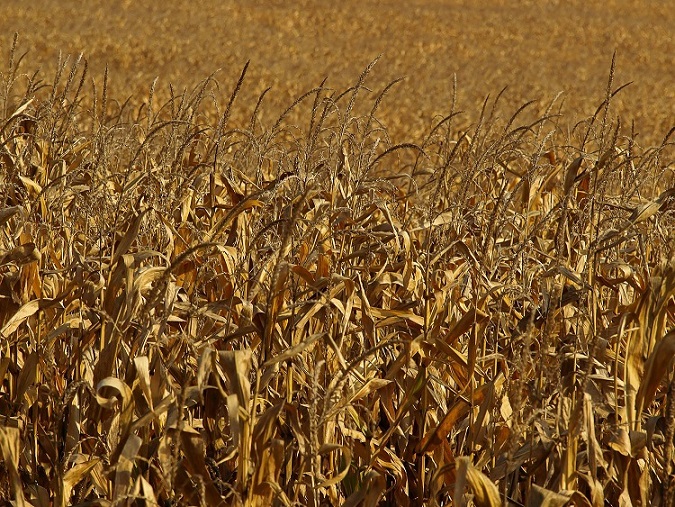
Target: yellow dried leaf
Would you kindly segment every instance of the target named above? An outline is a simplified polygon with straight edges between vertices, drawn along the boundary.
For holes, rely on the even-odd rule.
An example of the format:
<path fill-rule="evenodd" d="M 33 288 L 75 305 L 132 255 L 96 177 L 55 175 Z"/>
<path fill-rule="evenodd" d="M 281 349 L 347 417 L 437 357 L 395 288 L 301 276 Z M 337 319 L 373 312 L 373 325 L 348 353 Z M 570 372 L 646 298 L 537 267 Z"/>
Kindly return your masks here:
<path fill-rule="evenodd" d="M 139 356 L 134 358 L 134 365 L 136 369 L 136 377 L 139 383 L 142 392 L 151 411 L 153 410 L 153 400 L 150 386 L 149 363 L 149 358 L 146 356 Z"/>
<path fill-rule="evenodd" d="M 639 206 L 634 210 L 629 218 L 629 220 L 632 224 L 636 224 L 644 221 L 655 214 L 659 209 L 661 207 L 661 203 L 658 201 L 652 201 L 645 204 Z"/>
<path fill-rule="evenodd" d="M 252 364 L 252 354 L 249 348 L 244 350 L 228 351 L 223 351 L 219 353 L 220 361 L 237 398 L 239 404 L 242 408 L 247 409 L 249 405 L 251 390 L 249 376 Z"/>
<path fill-rule="evenodd" d="M 4 465 L 7 469 L 9 473 L 10 482 L 14 495 L 14 499 L 17 506 L 22 507 L 26 506 L 21 479 L 17 467 L 19 461 L 20 445 L 20 432 L 18 428 L 10 427 L 0 426 L 0 455 L 2 455 L 4 461 Z"/>
<path fill-rule="evenodd" d="M 318 339 L 325 337 L 325 333 L 318 333 L 308 337 L 296 345 L 285 350 L 280 354 L 275 355 L 264 364 L 265 367 L 271 366 L 277 363 L 288 360 L 296 356 L 311 345 Z"/>
<path fill-rule="evenodd" d="M 25 361 L 18 379 L 15 396 L 17 402 L 21 402 L 24 394 L 31 385 L 34 384 L 37 378 L 37 369 L 39 357 L 37 353 L 35 352 L 29 354 Z"/>
<path fill-rule="evenodd" d="M 36 182 L 30 178 L 25 176 L 19 175 L 19 179 L 24 183 L 26 190 L 28 190 L 31 196 L 35 196 L 39 195 L 42 191 L 42 187 Z"/>
<path fill-rule="evenodd" d="M 346 477 L 351 467 L 352 455 L 350 447 L 336 444 L 331 444 L 327 443 L 322 445 L 318 452 L 321 455 L 327 454 L 339 450 L 343 452 L 340 461 L 343 465 L 342 469 L 333 477 L 324 481 L 316 487 L 319 488 L 326 488 L 339 483 Z"/>
<path fill-rule="evenodd" d="M 563 190 L 565 195 L 567 195 L 573 186 L 578 174 L 579 169 L 581 165 L 584 160 L 584 155 L 577 158 L 567 167 L 565 175 L 564 188 Z"/>
<path fill-rule="evenodd" d="M 150 209 L 146 209 L 136 215 L 121 240 L 117 245 L 115 249 L 113 259 L 112 257 L 111 265 L 115 265 L 121 256 L 127 253 L 132 244 L 136 239 L 139 233 L 143 218 Z"/>
<path fill-rule="evenodd" d="M 98 457 L 85 462 L 76 464 L 65 473 L 63 477 L 62 486 L 60 493 L 59 503 L 60 507 L 64 507 L 70 504 L 70 498 L 73 488 L 83 480 L 101 460 Z"/>
<path fill-rule="evenodd" d="M 572 492 L 559 493 L 540 487 L 533 483 L 528 498 L 527 507 L 564 507 L 570 500 L 572 496 Z"/>
<path fill-rule="evenodd" d="M 21 206 L 13 206 L 0 210 L 0 227 L 6 223 L 16 214 L 24 210 Z"/>
<path fill-rule="evenodd" d="M 123 449 L 115 466 L 115 480 L 113 492 L 114 498 L 121 498 L 126 495 L 132 485 L 131 473 L 135 463 L 138 452 L 143 442 L 141 437 L 131 434 L 124 445 Z"/>
<path fill-rule="evenodd" d="M 30 242 L 23 245 L 16 247 L 4 254 L 0 260 L 0 265 L 11 262 L 18 265 L 22 265 L 33 262 L 39 262 L 41 258 L 41 255 L 34 242 Z"/>
<path fill-rule="evenodd" d="M 113 453 L 114 457 L 118 456 L 130 432 L 135 403 L 132 392 L 128 385 L 121 380 L 114 377 L 107 377 L 98 383 L 96 390 L 96 401 L 103 407 L 113 410 L 118 409 L 120 418 L 119 429 L 119 443 Z M 107 397 L 101 394 L 104 389 L 111 389 L 117 392 L 121 400 L 118 401 L 116 396 Z"/>
<path fill-rule="evenodd" d="M 649 357 L 645 365 L 644 375 L 637 393 L 635 402 L 636 408 L 636 419 L 640 418 L 642 412 L 652 401 L 660 382 L 667 372 L 672 360 L 675 355 L 675 329 L 669 332 L 658 343 Z"/>
<path fill-rule="evenodd" d="M 383 387 L 393 382 L 393 381 L 385 379 L 373 378 L 368 380 L 364 386 L 351 397 L 350 402 L 351 403 L 367 396 L 371 393 L 378 390 Z"/>
<path fill-rule="evenodd" d="M 455 486 L 455 495 L 454 500 L 459 505 L 465 505 L 462 499 L 467 486 L 473 492 L 475 504 L 479 507 L 501 507 L 502 503 L 497 486 L 484 474 L 474 467 L 469 457 L 460 457 L 456 459 L 457 473 L 457 478 Z"/>
<path fill-rule="evenodd" d="M 0 336 L 4 339 L 6 339 L 28 318 L 36 313 L 40 308 L 41 300 L 37 299 L 28 302 L 21 307 L 19 309 L 9 320 L 5 325 L 0 332 Z"/>

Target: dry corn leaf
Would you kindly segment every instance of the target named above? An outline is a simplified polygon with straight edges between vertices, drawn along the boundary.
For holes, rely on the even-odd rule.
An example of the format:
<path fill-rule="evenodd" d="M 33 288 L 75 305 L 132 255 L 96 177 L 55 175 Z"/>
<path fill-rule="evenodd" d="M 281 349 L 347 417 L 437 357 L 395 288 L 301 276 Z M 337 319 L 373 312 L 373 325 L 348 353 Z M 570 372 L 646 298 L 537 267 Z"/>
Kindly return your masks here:
<path fill-rule="evenodd" d="M 20 307 L 18 311 L 10 318 L 0 332 L 0 336 L 4 339 L 8 339 L 11 334 L 15 332 L 20 325 L 28 318 L 36 313 L 41 307 L 45 307 L 47 302 L 52 303 L 49 300 L 37 299 L 29 302 Z"/>
<path fill-rule="evenodd" d="M 234 448 L 239 448 L 248 444 L 244 441 L 246 436 L 245 432 L 247 424 L 247 413 L 244 407 L 240 407 L 238 396 L 235 394 L 230 394 L 225 397 L 231 434 Z"/>
<path fill-rule="evenodd" d="M 593 402 L 590 394 L 584 392 L 583 410 L 585 425 L 585 432 L 584 436 L 587 444 L 590 473 L 593 480 L 597 479 L 597 469 L 600 468 L 606 470 L 608 465 L 603 455 L 601 446 L 596 437 L 595 417 L 593 407 Z"/>
<path fill-rule="evenodd" d="M 131 246 L 138 236 L 143 219 L 150 209 L 146 209 L 138 213 L 136 213 L 126 232 L 116 247 L 114 253 L 113 257 L 111 260 L 111 265 L 115 266 L 120 257 L 128 252 Z"/>
<path fill-rule="evenodd" d="M 283 440 L 279 439 L 274 439 L 264 446 L 262 456 L 259 456 L 257 461 L 258 465 L 254 474 L 253 487 L 255 497 L 254 505 L 267 506 L 272 505 L 274 496 L 277 491 L 282 491 L 278 484 L 278 480 L 283 463 L 285 445 Z"/>
<path fill-rule="evenodd" d="M 566 506 L 572 497 L 572 492 L 558 493 L 533 484 L 528 495 L 527 507 L 562 507 Z"/>
<path fill-rule="evenodd" d="M 326 455 L 336 451 L 341 451 L 341 456 L 340 461 L 343 465 L 341 470 L 333 477 L 324 481 L 317 486 L 318 489 L 326 488 L 339 483 L 346 477 L 351 467 L 352 457 L 351 449 L 347 446 L 335 444 L 325 443 L 319 448 L 318 453 L 320 455 Z"/>
<path fill-rule="evenodd" d="M 424 228 L 436 227 L 444 225 L 451 224 L 455 218 L 455 213 L 451 212 L 445 212 L 435 217 L 433 221 L 429 223 L 428 221 L 425 225 Z"/>
<path fill-rule="evenodd" d="M 384 448 L 377 456 L 373 468 L 386 476 L 390 477 L 389 498 L 393 496 L 392 503 L 404 507 L 410 506 L 410 497 L 411 493 L 408 478 L 409 471 L 401 459 L 397 456 L 395 452 L 388 448 Z M 390 483 L 393 478 L 393 484 Z"/>
<path fill-rule="evenodd" d="M 460 420 L 464 418 L 469 412 L 472 406 L 470 403 L 459 396 L 437 426 L 427 432 L 418 447 L 421 453 L 431 452 L 437 448 Z M 474 406 L 483 404 L 485 400 L 494 396 L 495 389 L 501 385 L 502 378 L 498 384 L 492 383 L 486 383 L 474 391 L 472 400 Z"/>
<path fill-rule="evenodd" d="M 8 222 L 13 216 L 25 210 L 20 206 L 16 205 L 18 206 L 13 206 L 1 209 L 0 212 L 0 226 L 2 226 Z"/>
<path fill-rule="evenodd" d="M 23 182 L 26 189 L 32 197 L 36 197 L 42 193 L 42 186 L 40 185 L 32 179 L 23 175 L 19 175 L 19 179 Z"/>
<path fill-rule="evenodd" d="M 224 351 L 219 352 L 219 359 L 225 373 L 229 381 L 230 386 L 237 398 L 239 405 L 246 410 L 249 406 L 251 390 L 249 376 L 252 364 L 252 353 L 250 349 L 244 349 L 246 350 Z"/>
<path fill-rule="evenodd" d="M 272 358 L 265 362 L 264 366 L 267 367 L 271 366 L 275 364 L 289 360 L 295 357 L 309 347 L 318 340 L 325 337 L 325 333 L 317 333 L 306 338 L 298 344 L 283 351 L 282 353 L 274 355 Z"/>
<path fill-rule="evenodd" d="M 623 428 L 618 428 L 609 436 L 607 444 L 609 448 L 626 457 L 637 457 L 642 449 L 647 445 L 647 434 L 640 431 L 626 430 Z"/>
<path fill-rule="evenodd" d="M 563 458 L 561 466 L 561 470 L 560 485 L 562 489 L 569 490 L 576 489 L 577 483 L 577 476 L 578 472 L 577 467 L 577 457 L 579 445 L 579 437 L 576 431 L 570 430 L 567 436 L 566 443 L 563 453 Z M 577 421 L 572 420 L 571 424 L 577 424 Z"/>
<path fill-rule="evenodd" d="M 70 498 L 74 487 L 76 486 L 91 473 L 95 466 L 101 461 L 100 458 L 94 458 L 92 459 L 75 465 L 64 474 L 61 485 L 60 494 L 56 504 L 60 507 L 65 507 L 66 505 L 70 505 Z"/>
<path fill-rule="evenodd" d="M 570 163 L 566 170 L 563 191 L 564 195 L 567 195 L 569 193 L 577 178 L 579 169 L 584 160 L 584 156 L 580 156 Z"/>
<path fill-rule="evenodd" d="M 35 352 L 29 354 L 25 361 L 18 379 L 15 394 L 15 401 L 18 403 L 22 403 L 22 399 L 28 388 L 34 384 L 37 378 L 37 371 L 39 355 Z"/>
<path fill-rule="evenodd" d="M 501 507 L 502 503 L 497 486 L 485 475 L 474 467 L 469 457 L 461 457 L 456 458 L 457 476 L 454 493 L 454 500 L 457 504 L 462 506 L 466 505 L 464 495 L 468 487 L 474 495 L 474 503 L 479 507 Z"/>
<path fill-rule="evenodd" d="M 133 491 L 133 496 L 137 498 L 142 498 L 145 502 L 146 505 L 159 505 L 156 495 L 152 486 L 142 475 L 139 475 L 136 480 Z"/>
<path fill-rule="evenodd" d="M 15 110 L 7 119 L 5 124 L 1 130 L 0 129 L 0 134 L 3 133 L 6 127 L 11 121 L 20 116 L 21 116 L 24 111 L 34 102 L 35 98 L 31 98 L 24 103 Z"/>
<path fill-rule="evenodd" d="M 642 412 L 652 401 L 660 383 L 663 378 L 672 364 L 673 357 L 675 357 L 675 328 L 665 335 L 658 343 L 646 362 L 644 370 L 644 377 L 641 382 L 636 397 L 636 419 L 640 419 Z"/>
<path fill-rule="evenodd" d="M 82 413 L 79 393 L 76 392 L 72 400 L 68 405 L 67 415 L 66 432 L 64 451 L 65 455 L 70 455 L 80 443 L 81 431 L 81 419 Z"/>
<path fill-rule="evenodd" d="M 114 467 L 115 474 L 113 494 L 115 498 L 124 498 L 133 485 L 132 476 L 132 470 L 136 463 L 138 452 L 141 447 L 143 440 L 136 435 L 131 434 L 127 440 L 117 461 Z"/>
<path fill-rule="evenodd" d="M 277 322 L 277 319 L 284 303 L 284 296 L 286 289 L 286 283 L 288 279 L 290 270 L 288 262 L 280 261 L 280 263 L 275 269 L 275 274 L 273 283 L 274 285 L 271 290 L 268 301 L 268 308 L 266 314 L 265 328 L 264 357 L 268 358 L 271 351 L 268 344 L 271 343 L 273 330 Z"/>
<path fill-rule="evenodd" d="M 22 507 L 30 505 L 26 503 L 21 480 L 18 470 L 18 466 L 20 454 L 20 432 L 18 428 L 4 426 L 0 426 L 0 450 L 4 461 L 4 465 L 9 473 L 9 479 L 15 502 L 17 506 Z"/>
<path fill-rule="evenodd" d="M 368 507 L 375 507 L 380 504 L 380 501 L 386 489 L 386 480 L 383 474 L 375 470 L 370 470 L 366 475 L 363 486 L 356 489 L 343 503 L 343 507 L 355 507 L 359 506 Z"/>
<path fill-rule="evenodd" d="M 633 225 L 637 224 L 646 220 L 658 212 L 661 206 L 661 202 L 657 201 L 651 201 L 645 204 L 639 206 L 633 211 L 628 219 Z"/>
<path fill-rule="evenodd" d="M 212 480 L 205 463 L 205 459 L 206 453 L 204 443 L 201 434 L 191 426 L 183 425 L 180 434 L 181 447 L 186 459 L 182 461 L 186 469 L 192 477 L 201 476 L 201 480 L 197 479 L 203 486 L 204 497 L 200 499 L 213 507 L 224 505 L 224 501 L 215 487 Z"/>
<path fill-rule="evenodd" d="M 465 354 L 461 353 L 453 347 L 451 347 L 445 340 L 437 339 L 433 342 L 434 348 L 433 353 L 442 353 L 450 361 L 451 375 L 459 385 L 464 386 L 469 382 L 469 361 Z"/>
<path fill-rule="evenodd" d="M 154 283 L 162 278 L 166 270 L 166 267 L 157 266 L 159 267 L 150 267 L 143 270 L 135 278 L 133 282 L 133 294 L 139 294 L 145 296 L 147 296 L 151 289 Z"/>
<path fill-rule="evenodd" d="M 594 478 L 587 474 L 580 473 L 579 476 L 584 479 L 587 483 L 591 493 L 591 497 L 590 501 L 584 497 L 587 503 L 581 504 L 585 507 L 604 507 L 605 503 L 605 498 L 603 485 L 599 480 Z"/>
<path fill-rule="evenodd" d="M 352 403 L 367 396 L 372 393 L 380 389 L 385 386 L 389 385 L 393 381 L 385 379 L 373 378 L 370 379 L 350 398 L 349 403 Z"/>
<path fill-rule="evenodd" d="M 128 437 L 130 433 L 135 404 L 132 391 L 126 383 L 121 380 L 114 377 L 108 377 L 99 382 L 96 387 L 96 399 L 99 405 L 110 410 L 120 410 L 115 413 L 119 415 L 119 433 L 115 436 L 120 439 L 117 447 L 113 449 L 111 460 L 115 460 L 122 451 Z M 108 397 L 103 394 L 104 390 L 112 390 L 118 394 Z"/>
<path fill-rule="evenodd" d="M 39 251 L 36 247 L 35 243 L 30 242 L 14 248 L 0 257 L 0 265 L 2 265 L 10 262 L 15 263 L 20 266 L 32 262 L 39 262 L 41 259 L 41 255 Z"/>
<path fill-rule="evenodd" d="M 472 307 L 465 313 L 459 321 L 454 324 L 452 328 L 443 338 L 448 345 L 452 345 L 456 340 L 474 326 L 485 322 L 489 316 L 483 311 L 477 308 Z"/>
<path fill-rule="evenodd" d="M 535 442 L 522 445 L 513 455 L 511 459 L 507 459 L 504 455 L 500 456 L 490 474 L 491 478 L 496 481 L 503 479 L 506 475 L 511 473 L 527 462 L 538 462 L 544 459 L 550 455 L 554 449 L 555 445 L 553 441 L 548 441 L 542 442 L 539 438 Z"/>
<path fill-rule="evenodd" d="M 149 362 L 149 358 L 146 356 L 138 356 L 134 358 L 134 365 L 136 369 L 136 377 L 146 401 L 151 411 L 153 410 L 153 399 L 150 385 Z"/>
<path fill-rule="evenodd" d="M 2 350 L 2 357 L 0 357 L 0 385 L 3 385 L 11 360 L 9 354 L 7 350 Z"/>
<path fill-rule="evenodd" d="M 154 406 L 154 409 L 150 410 L 145 414 L 134 421 L 131 427 L 132 431 L 139 429 L 144 427 L 152 421 L 156 421 L 158 424 L 158 428 L 161 428 L 166 418 L 163 414 L 171 409 L 173 405 L 175 405 L 176 400 L 173 396 L 169 395 Z"/>
<path fill-rule="evenodd" d="M 371 315 L 377 318 L 384 319 L 378 323 L 378 326 L 390 325 L 405 319 L 409 324 L 414 324 L 421 327 L 424 326 L 424 318 L 416 314 L 410 310 L 391 310 L 373 307 L 371 307 L 370 310 Z"/>

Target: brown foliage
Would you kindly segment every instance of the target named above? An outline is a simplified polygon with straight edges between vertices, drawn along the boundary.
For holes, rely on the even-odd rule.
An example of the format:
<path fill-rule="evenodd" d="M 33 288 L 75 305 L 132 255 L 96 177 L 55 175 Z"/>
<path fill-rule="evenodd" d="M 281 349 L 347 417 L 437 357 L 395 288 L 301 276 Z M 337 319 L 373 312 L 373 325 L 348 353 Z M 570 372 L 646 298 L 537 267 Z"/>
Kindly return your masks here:
<path fill-rule="evenodd" d="M 488 101 L 471 129 L 456 129 L 454 109 L 421 140 L 395 145 L 373 113 L 383 96 L 367 92 L 368 66 L 352 88 L 340 93 L 318 86 L 290 106 L 305 122 L 289 125 L 283 116 L 267 125 L 257 117 L 263 96 L 249 122 L 229 124 L 246 69 L 224 104 L 216 99 L 214 78 L 160 105 L 150 96 L 141 110 L 132 110 L 108 97 L 106 89 L 88 90 L 84 61 L 65 61 L 52 86 L 18 73 L 15 59 L 2 77 L 0 132 L 0 492 L 21 505 L 79 504 L 292 505 L 418 505 L 547 505 L 662 504 L 672 498 L 673 410 L 671 397 L 675 290 L 672 144 L 668 137 L 657 147 L 641 147 L 612 115 L 613 67 L 602 106 L 585 121 L 570 127 L 550 107 L 521 122 L 526 106 L 503 118 L 498 100 Z M 362 103 L 369 103 L 372 114 L 355 114 Z"/>

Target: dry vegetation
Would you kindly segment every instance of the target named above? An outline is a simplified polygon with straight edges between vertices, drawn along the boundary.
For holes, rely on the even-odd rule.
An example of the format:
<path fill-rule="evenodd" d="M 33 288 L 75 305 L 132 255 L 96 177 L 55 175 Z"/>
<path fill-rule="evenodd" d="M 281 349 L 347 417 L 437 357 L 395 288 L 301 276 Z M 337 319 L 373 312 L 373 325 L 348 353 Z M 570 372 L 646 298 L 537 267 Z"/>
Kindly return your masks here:
<path fill-rule="evenodd" d="M 189 89 L 219 68 L 229 81 L 249 59 L 251 64 L 233 119 L 241 112 L 246 114 L 264 88 L 274 87 L 266 99 L 265 114 L 278 117 L 295 98 L 327 78 L 330 88 L 345 90 L 371 60 L 383 53 L 382 63 L 368 81 L 375 90 L 402 76 L 407 79 L 392 90 L 379 112 L 394 140 L 405 141 L 428 132 L 436 116 L 447 114 L 451 106 L 453 76 L 457 75 L 457 109 L 472 112 L 472 121 L 486 96 L 508 87 L 500 103 L 510 112 L 529 100 L 540 100 L 539 109 L 560 92 L 568 124 L 592 114 L 604 89 L 611 56 L 617 50 L 617 83 L 634 83 L 613 101 L 613 110 L 628 126 L 634 119 L 639 142 L 655 146 L 672 126 L 675 115 L 675 66 L 673 62 L 673 32 L 675 13 L 671 0 L 564 0 L 366 0 L 260 0 L 244 2 L 231 0 L 199 0 L 199 8 L 184 0 L 91 0 L 84 9 L 81 0 L 5 0 L 0 21 L 5 52 L 14 31 L 21 34 L 21 46 L 30 51 L 31 69 L 41 68 L 45 77 L 54 75 L 59 54 L 86 54 L 91 77 L 99 81 L 107 65 L 110 70 L 108 83 L 111 96 L 134 101 L 147 96 L 150 84 L 158 76 L 157 97 L 162 104 L 169 99 L 164 92 L 170 82 L 178 90 Z M 299 123 L 304 119 L 291 113 L 290 122 Z"/>
<path fill-rule="evenodd" d="M 556 101 L 509 110 L 493 97 L 473 119 L 460 114 L 452 100 L 444 117 L 411 143 L 395 144 L 377 113 L 395 87 L 369 92 L 370 65 L 349 88 L 333 90 L 321 85 L 302 94 L 281 117 L 263 121 L 267 95 L 251 103 L 241 100 L 247 79 L 208 78 L 192 90 L 160 100 L 152 88 L 137 108 L 108 96 L 107 79 L 92 87 L 84 59 L 64 59 L 49 82 L 32 73 L 14 47 L 0 80 L 0 497 L 21 505 L 435 505 L 671 505 L 675 497 L 673 477 L 675 316 L 675 197 L 672 132 L 664 131 L 654 146 L 644 146 L 612 110 L 621 93 L 612 68 L 597 107 L 582 122 L 569 121 Z"/>

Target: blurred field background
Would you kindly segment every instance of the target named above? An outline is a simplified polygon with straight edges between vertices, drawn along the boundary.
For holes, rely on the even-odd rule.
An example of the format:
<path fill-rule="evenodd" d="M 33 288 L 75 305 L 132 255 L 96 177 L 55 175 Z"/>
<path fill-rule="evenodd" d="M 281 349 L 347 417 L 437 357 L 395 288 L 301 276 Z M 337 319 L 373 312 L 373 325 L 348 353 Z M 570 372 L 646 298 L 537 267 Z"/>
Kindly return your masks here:
<path fill-rule="evenodd" d="M 158 76 L 157 91 L 166 90 L 170 82 L 179 90 L 193 87 L 197 81 L 222 68 L 217 78 L 229 87 L 247 60 L 252 60 L 241 101 L 251 106 L 265 87 L 274 87 L 267 99 L 271 117 L 297 97 L 328 77 L 327 85 L 341 90 L 352 84 L 364 67 L 380 54 L 384 56 L 368 84 L 376 90 L 397 77 L 408 78 L 391 92 L 379 114 L 396 138 L 411 139 L 411 134 L 428 130 L 434 116 L 447 113 L 451 99 L 453 74 L 457 75 L 459 109 L 475 114 L 486 97 L 508 87 L 504 102 L 515 107 L 531 99 L 546 104 L 559 92 L 564 92 L 565 110 L 573 112 L 569 121 L 589 115 L 602 100 L 612 53 L 617 50 L 617 85 L 634 81 L 613 103 L 626 126 L 635 120 L 642 143 L 658 143 L 675 118 L 674 10 L 670 1 L 525 1 L 521 2 L 437 0 L 383 1 L 269 1 L 241 2 L 206 0 L 198 3 L 172 0 L 161 2 L 139 1 L 13 0 L 4 2 L 0 28 L 6 36 L 2 44 L 6 49 L 15 30 L 21 34 L 21 48 L 30 50 L 31 66 L 38 65 L 51 77 L 60 51 L 76 55 L 83 51 L 90 64 L 91 76 L 100 82 L 105 64 L 109 65 L 113 97 L 146 97 L 151 82 Z"/>

